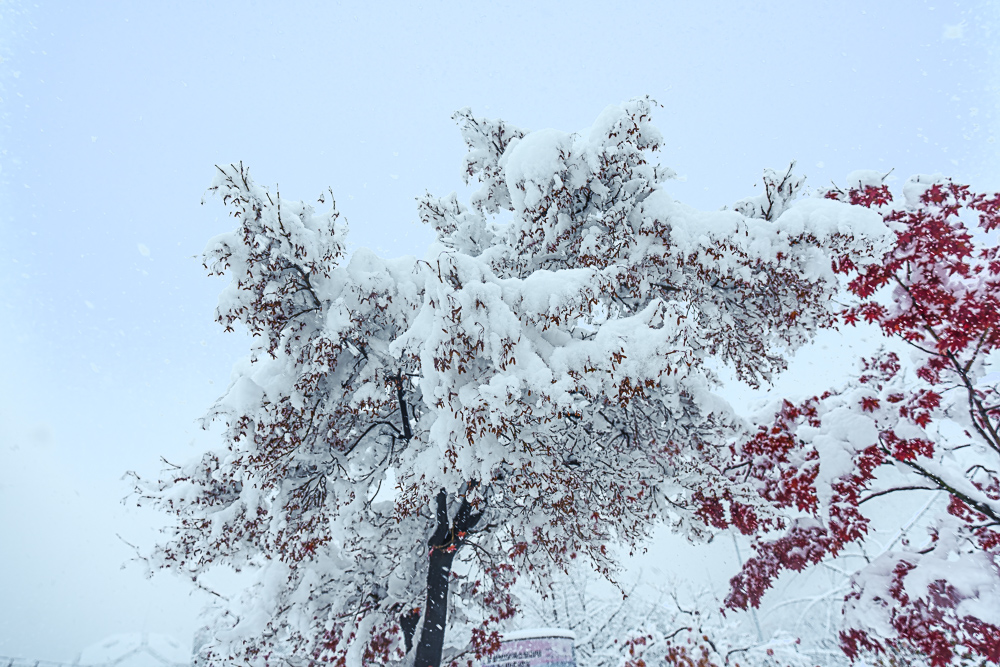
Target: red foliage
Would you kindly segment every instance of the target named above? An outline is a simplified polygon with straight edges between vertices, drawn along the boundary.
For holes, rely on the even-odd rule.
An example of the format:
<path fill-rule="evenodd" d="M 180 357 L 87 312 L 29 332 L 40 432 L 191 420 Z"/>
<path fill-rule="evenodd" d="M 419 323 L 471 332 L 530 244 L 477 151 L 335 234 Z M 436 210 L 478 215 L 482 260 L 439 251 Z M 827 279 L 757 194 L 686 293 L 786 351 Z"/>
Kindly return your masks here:
<path fill-rule="evenodd" d="M 976 606 L 1000 603 L 1000 444 L 1000 394 L 996 384 L 983 384 L 983 361 L 1000 346 L 1000 260 L 997 246 L 985 247 L 965 225 L 974 218 L 983 234 L 1000 228 L 1000 194 L 982 195 L 946 179 L 929 182 L 918 178 L 907 183 L 906 201 L 898 206 L 886 186 L 826 192 L 827 197 L 878 210 L 897 236 L 881 261 L 859 271 L 846 256 L 833 263 L 833 270 L 849 276 L 849 288 L 856 300 L 841 313 L 843 322 L 852 326 L 863 320 L 878 327 L 886 338 L 902 341 L 917 351 L 918 363 L 912 375 L 904 371 L 897 355 L 889 351 L 862 361 L 860 374 L 844 388 L 795 404 L 785 401 L 771 422 L 763 424 L 735 450 L 739 475 L 754 480 L 760 496 L 772 506 L 801 518 L 786 520 L 777 539 L 756 535 L 755 554 L 734 579 L 726 603 L 729 608 L 756 606 L 782 570 L 800 570 L 837 555 L 847 544 L 863 542 L 869 528 L 861 504 L 884 495 L 932 490 L 948 494 L 948 511 L 937 516 L 925 546 L 888 553 L 854 574 L 841 643 L 848 657 L 902 647 L 922 653 L 934 667 L 951 664 L 961 653 L 1000 664 L 1000 628 L 975 614 Z M 723 492 L 704 492 L 701 518 L 719 528 L 736 523 L 722 511 Z M 985 585 L 964 584 L 943 576 L 941 563 L 956 559 Z M 965 424 L 966 443 L 946 440 L 928 427 L 943 420 Z M 882 466 L 891 466 L 909 478 L 890 484 L 878 476 Z M 823 468 L 838 456 L 848 458 L 850 467 Z M 883 298 L 883 288 L 891 289 L 891 302 Z M 878 633 L 888 625 L 893 636 Z"/>

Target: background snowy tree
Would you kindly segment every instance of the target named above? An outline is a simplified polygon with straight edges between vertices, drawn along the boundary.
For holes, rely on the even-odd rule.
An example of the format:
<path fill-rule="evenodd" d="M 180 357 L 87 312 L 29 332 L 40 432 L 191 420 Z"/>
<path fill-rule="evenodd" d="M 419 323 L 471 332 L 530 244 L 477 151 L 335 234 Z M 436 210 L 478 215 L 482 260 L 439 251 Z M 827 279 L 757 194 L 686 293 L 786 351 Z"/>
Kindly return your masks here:
<path fill-rule="evenodd" d="M 650 121 L 651 101 L 640 98 L 608 109 L 584 133 L 530 132 L 462 110 L 455 115 L 469 150 L 464 172 L 482 185 L 465 207 L 456 196 L 420 198 L 419 213 L 438 238 L 423 258 L 382 259 L 364 248 L 346 256 L 343 224 L 334 205 L 324 214 L 253 183 L 243 165 L 220 167 L 212 188 L 230 208 L 238 229 L 213 240 L 204 254 L 207 269 L 233 279 L 220 300 L 216 318 L 227 327 L 242 325 L 254 336 L 254 347 L 208 418 L 226 425 L 223 446 L 139 486 L 141 497 L 170 512 L 174 521 L 149 561 L 195 580 L 218 566 L 244 572 L 253 581 L 240 596 L 223 602 L 201 659 L 210 663 L 381 664 L 409 656 L 421 667 L 440 664 L 446 628 L 456 627 L 454 641 L 469 648 L 448 659 L 477 657 L 498 647 L 499 629 L 518 607 L 510 586 L 520 577 L 541 588 L 552 571 L 580 561 L 609 576 L 616 566 L 611 546 L 635 547 L 662 523 L 697 537 L 705 532 L 698 494 L 727 461 L 721 455 L 740 426 L 728 405 L 711 391 L 717 379 L 705 361 L 727 364 L 748 383 L 766 381 L 785 366 L 784 356 L 829 318 L 829 299 L 838 285 L 830 259 L 848 256 L 861 265 L 878 254 L 887 230 L 876 212 L 846 203 L 816 198 L 794 201 L 802 179 L 767 171 L 763 194 L 721 212 L 701 213 L 674 201 L 664 186 L 673 173 L 651 160 L 663 140 Z M 736 499 L 756 489 L 750 484 L 729 488 Z"/>
<path fill-rule="evenodd" d="M 755 481 L 763 498 L 788 516 L 780 521 L 781 536 L 758 536 L 754 546 L 756 554 L 733 580 L 728 605 L 740 608 L 759 605 L 763 594 L 782 570 L 802 570 L 867 539 L 874 514 L 907 506 L 898 538 L 854 573 L 846 603 L 841 645 L 852 659 L 864 651 L 891 651 L 894 658 L 918 655 L 936 667 L 963 660 L 1000 662 L 1000 398 L 996 350 L 1000 341 L 1000 247 L 989 237 L 1000 225 L 1000 195 L 982 195 L 941 177 L 913 176 L 903 188 L 903 201 L 897 206 L 878 173 L 866 173 L 847 191 L 832 189 L 825 196 L 877 209 L 895 232 L 895 242 L 879 262 L 861 269 L 845 259 L 837 261 L 837 269 L 851 277 L 850 290 L 856 298 L 841 314 L 848 325 L 863 319 L 876 325 L 888 342 L 910 351 L 911 368 L 890 348 L 860 362 L 860 374 L 846 385 L 796 404 L 786 401 L 769 412 L 756 434 L 737 451 L 742 467 L 734 479 Z M 722 497 L 714 496 L 705 506 L 716 525 L 740 524 L 727 516 Z M 929 515 L 924 538 L 912 536 L 915 521 Z"/>
<path fill-rule="evenodd" d="M 593 574 L 577 567 L 555 576 L 543 595 L 524 593 L 522 621 L 526 626 L 567 628 L 575 633 L 575 656 L 578 667 L 615 667 L 642 659 L 646 664 L 674 666 L 704 660 L 704 664 L 752 667 L 811 667 L 817 664 L 814 655 L 807 653 L 798 637 L 781 630 L 766 638 L 758 634 L 750 614 L 722 613 L 722 601 L 708 589 L 695 590 L 681 583 L 642 575 L 624 591 L 593 580 Z"/>

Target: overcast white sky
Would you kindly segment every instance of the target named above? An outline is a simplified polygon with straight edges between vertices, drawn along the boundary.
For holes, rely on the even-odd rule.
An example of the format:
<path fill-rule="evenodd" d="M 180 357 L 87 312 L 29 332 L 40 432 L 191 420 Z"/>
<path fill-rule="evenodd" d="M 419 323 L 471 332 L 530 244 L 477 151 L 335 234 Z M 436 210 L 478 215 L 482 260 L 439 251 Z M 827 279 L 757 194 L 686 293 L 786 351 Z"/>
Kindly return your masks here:
<path fill-rule="evenodd" d="M 69 661 L 81 648 L 115 632 L 159 631 L 189 642 L 202 599 L 173 578 L 144 579 L 122 540 L 148 544 L 156 517 L 123 506 L 125 470 L 155 473 L 159 458 L 186 459 L 211 440 L 193 423 L 222 390 L 245 343 L 239 335 L 223 335 L 211 316 L 221 281 L 205 277 L 196 258 L 209 238 L 230 225 L 220 202 L 200 203 L 216 162 L 244 160 L 260 183 L 279 183 L 284 197 L 311 199 L 331 185 L 356 243 L 391 255 L 423 253 L 429 237 L 416 220 L 414 196 L 463 190 L 459 170 L 464 148 L 450 115 L 461 106 L 529 128 L 586 129 L 605 106 L 647 92 L 664 105 L 653 118 L 667 139 L 662 160 L 688 179 L 671 186 L 681 201 L 715 209 L 752 193 L 763 167 L 783 168 L 793 158 L 815 186 L 859 168 L 893 169 L 901 181 L 914 172 L 946 172 L 982 188 L 1000 188 L 996 138 L 1000 136 L 1000 12 L 994 3 L 921 1 L 757 2 L 721 1 L 516 3 L 59 2 L 0 0 L 0 466 L 0 655 Z M 817 355 L 783 386 L 789 391 L 838 370 L 829 352 Z M 666 572 L 708 571 L 717 561 L 674 557 L 666 540 L 653 551 Z"/>

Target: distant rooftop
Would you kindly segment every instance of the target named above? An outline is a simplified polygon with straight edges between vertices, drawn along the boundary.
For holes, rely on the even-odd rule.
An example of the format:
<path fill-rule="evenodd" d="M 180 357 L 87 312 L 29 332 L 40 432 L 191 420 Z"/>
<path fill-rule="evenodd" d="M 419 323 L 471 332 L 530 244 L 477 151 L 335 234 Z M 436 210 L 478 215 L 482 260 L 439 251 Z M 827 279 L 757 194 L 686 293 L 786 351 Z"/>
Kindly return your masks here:
<path fill-rule="evenodd" d="M 190 667 L 190 651 L 185 649 L 175 640 L 169 637 L 152 633 L 131 633 L 114 635 L 84 649 L 71 664 L 35 659 L 0 657 L 0 667 Z"/>

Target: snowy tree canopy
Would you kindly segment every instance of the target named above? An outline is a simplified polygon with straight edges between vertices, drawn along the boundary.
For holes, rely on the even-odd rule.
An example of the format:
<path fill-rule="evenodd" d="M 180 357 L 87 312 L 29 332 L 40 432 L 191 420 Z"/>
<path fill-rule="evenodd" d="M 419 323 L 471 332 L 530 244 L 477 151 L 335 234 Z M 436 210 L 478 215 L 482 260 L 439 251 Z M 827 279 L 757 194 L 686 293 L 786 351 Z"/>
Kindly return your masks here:
<path fill-rule="evenodd" d="M 693 495 L 725 463 L 721 454 L 740 426 L 729 406 L 712 392 L 717 380 L 709 362 L 729 365 L 748 383 L 765 381 L 784 368 L 784 355 L 831 317 L 829 301 L 838 284 L 831 262 L 846 257 L 863 267 L 884 250 L 889 230 L 875 211 L 826 198 L 797 198 L 803 179 L 767 170 L 762 194 L 722 211 L 700 212 L 672 199 L 666 186 L 674 173 L 653 161 L 663 139 L 649 119 L 654 103 L 644 97 L 607 108 L 584 132 L 528 131 L 463 110 L 454 115 L 469 150 L 462 168 L 480 187 L 465 205 L 455 196 L 418 198 L 419 216 L 437 235 L 424 257 L 383 258 L 363 248 L 347 256 L 344 224 L 331 200 L 325 213 L 256 185 L 242 164 L 219 167 L 211 189 L 229 206 L 237 228 L 212 240 L 204 255 L 208 271 L 232 277 L 216 309 L 220 324 L 247 327 L 255 344 L 207 419 L 226 425 L 222 446 L 139 486 L 141 494 L 175 518 L 150 561 L 194 579 L 219 565 L 251 574 L 254 582 L 239 598 L 222 602 L 204 660 L 259 665 L 278 657 L 289 662 L 382 663 L 415 655 L 419 664 L 437 664 L 448 622 L 459 632 L 449 642 L 479 656 L 497 646 L 497 630 L 518 608 L 509 586 L 520 576 L 542 586 L 553 569 L 579 560 L 610 576 L 615 568 L 612 546 L 635 548 L 661 523 L 696 537 L 704 530 Z"/>

